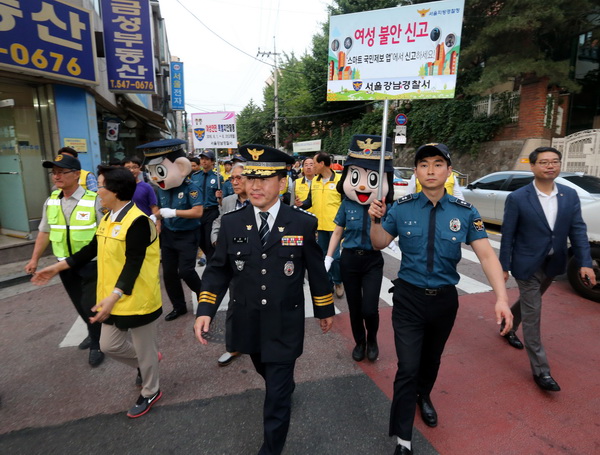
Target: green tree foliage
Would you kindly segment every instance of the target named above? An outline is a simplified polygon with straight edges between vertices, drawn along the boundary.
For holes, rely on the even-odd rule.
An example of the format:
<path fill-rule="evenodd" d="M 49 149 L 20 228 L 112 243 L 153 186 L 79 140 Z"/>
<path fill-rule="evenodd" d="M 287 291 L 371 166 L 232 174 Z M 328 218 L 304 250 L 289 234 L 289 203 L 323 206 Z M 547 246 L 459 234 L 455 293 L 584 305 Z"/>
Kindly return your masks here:
<path fill-rule="evenodd" d="M 253 143 L 264 143 L 265 136 L 268 130 L 269 122 L 261 108 L 254 104 L 253 100 L 250 101 L 237 116 L 236 120 L 238 141 L 240 144 Z"/>

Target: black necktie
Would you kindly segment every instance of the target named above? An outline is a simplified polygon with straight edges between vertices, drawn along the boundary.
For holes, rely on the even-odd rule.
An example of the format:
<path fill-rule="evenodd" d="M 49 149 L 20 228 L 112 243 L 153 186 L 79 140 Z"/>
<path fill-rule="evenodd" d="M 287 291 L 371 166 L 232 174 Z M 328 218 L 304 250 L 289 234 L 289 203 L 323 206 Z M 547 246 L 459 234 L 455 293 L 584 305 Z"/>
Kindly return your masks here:
<path fill-rule="evenodd" d="M 261 218 L 261 225 L 259 230 L 259 234 L 261 241 L 262 246 L 264 247 L 267 241 L 268 236 L 270 231 L 269 228 L 267 221 L 269 214 L 268 212 L 259 212 L 259 214 Z"/>

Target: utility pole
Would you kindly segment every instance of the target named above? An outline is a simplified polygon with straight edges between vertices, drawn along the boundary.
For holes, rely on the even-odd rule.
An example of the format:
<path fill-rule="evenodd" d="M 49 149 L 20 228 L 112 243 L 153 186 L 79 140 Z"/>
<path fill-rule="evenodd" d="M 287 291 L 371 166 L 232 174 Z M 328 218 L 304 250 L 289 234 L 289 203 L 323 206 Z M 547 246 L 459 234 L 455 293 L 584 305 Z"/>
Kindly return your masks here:
<path fill-rule="evenodd" d="M 273 56 L 275 72 L 274 70 L 274 125 L 275 147 L 277 149 L 279 149 L 279 129 L 278 125 L 279 121 L 278 82 L 278 58 L 276 58 L 280 55 L 276 51 L 276 47 L 275 36 L 274 39 L 274 43 L 273 52 L 261 52 L 259 47 L 257 57 L 268 57 Z"/>

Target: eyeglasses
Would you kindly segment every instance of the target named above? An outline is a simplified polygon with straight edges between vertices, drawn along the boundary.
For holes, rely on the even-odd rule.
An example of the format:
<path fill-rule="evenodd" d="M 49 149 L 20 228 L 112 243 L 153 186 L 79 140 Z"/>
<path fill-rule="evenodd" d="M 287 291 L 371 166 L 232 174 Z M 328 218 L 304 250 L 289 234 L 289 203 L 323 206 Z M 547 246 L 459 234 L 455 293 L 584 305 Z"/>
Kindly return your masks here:
<path fill-rule="evenodd" d="M 126 169 L 131 170 L 140 169 L 140 166 L 136 165 L 132 165 L 130 166 L 124 166 Z"/>
<path fill-rule="evenodd" d="M 56 176 L 68 174 L 76 171 L 74 170 L 70 170 L 68 171 L 50 171 L 49 174 L 50 175 Z"/>
<path fill-rule="evenodd" d="M 538 161 L 536 164 L 540 166 L 545 168 L 551 166 L 560 166 L 561 164 L 561 160 L 553 160 L 549 161 L 543 160 L 542 161 Z"/>

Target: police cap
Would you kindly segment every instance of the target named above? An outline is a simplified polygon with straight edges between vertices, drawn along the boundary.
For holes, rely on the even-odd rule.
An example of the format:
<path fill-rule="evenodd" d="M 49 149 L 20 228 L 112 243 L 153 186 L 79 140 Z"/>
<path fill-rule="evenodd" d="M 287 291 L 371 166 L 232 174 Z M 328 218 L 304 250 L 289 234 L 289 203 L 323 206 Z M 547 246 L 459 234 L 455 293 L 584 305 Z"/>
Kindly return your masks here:
<path fill-rule="evenodd" d="M 360 134 L 352 136 L 346 160 L 345 159 L 344 166 L 356 165 L 356 166 L 372 170 L 378 170 L 381 157 L 382 136 Z M 389 137 L 386 140 L 386 150 L 384 156 L 385 163 L 384 168 L 384 172 L 393 172 L 392 141 Z"/>
<path fill-rule="evenodd" d="M 273 176 L 278 172 L 287 170 L 287 165 L 295 162 L 294 158 L 286 153 L 273 147 L 257 144 L 246 144 L 239 148 L 240 155 L 247 161 L 243 173 L 244 176 L 259 178 L 268 178 Z"/>
<path fill-rule="evenodd" d="M 417 166 L 418 162 L 424 158 L 429 157 L 438 156 L 442 156 L 447 162 L 450 167 L 451 163 L 450 153 L 448 148 L 445 144 L 439 143 L 431 143 L 420 146 L 415 155 L 415 166 Z"/>
<path fill-rule="evenodd" d="M 184 157 L 185 153 L 183 149 L 183 146 L 186 142 L 180 139 L 163 139 L 161 140 L 155 141 L 137 146 L 136 149 L 141 149 L 143 152 L 145 157 L 152 158 L 163 156 L 173 162 L 180 157 Z"/>

